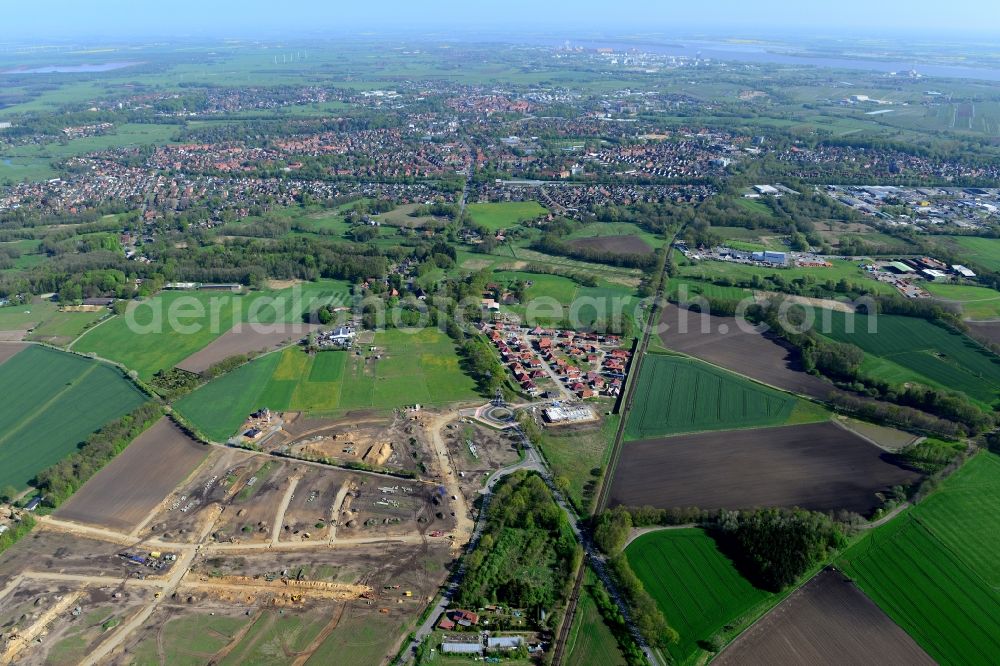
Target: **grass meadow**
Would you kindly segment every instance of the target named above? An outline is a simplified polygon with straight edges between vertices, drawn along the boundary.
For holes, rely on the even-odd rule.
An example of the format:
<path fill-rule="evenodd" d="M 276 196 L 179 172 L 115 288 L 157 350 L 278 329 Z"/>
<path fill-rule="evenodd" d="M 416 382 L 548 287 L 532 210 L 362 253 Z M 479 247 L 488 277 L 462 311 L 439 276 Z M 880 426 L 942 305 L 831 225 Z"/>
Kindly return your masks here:
<path fill-rule="evenodd" d="M 589 589 L 602 584 L 589 569 L 586 575 L 585 584 L 579 598 L 574 623 L 567 640 L 566 654 L 568 655 L 568 663 L 578 666 L 625 666 L 626 662 L 614 635 L 605 622 Z"/>
<path fill-rule="evenodd" d="M 956 302 L 961 306 L 963 317 L 972 320 L 991 320 L 1000 319 L 1000 292 L 986 287 L 929 282 L 924 286 L 935 298 Z"/>
<path fill-rule="evenodd" d="M 467 205 L 467 210 L 474 222 L 491 230 L 505 229 L 514 226 L 520 222 L 533 219 L 547 214 L 548 210 L 534 201 L 520 202 L 477 203 Z"/>
<path fill-rule="evenodd" d="M 213 440 L 222 441 L 234 435 L 249 413 L 263 406 L 278 411 L 300 411 L 315 415 L 340 416 L 352 411 L 367 410 L 385 411 L 413 404 L 436 405 L 476 398 L 476 384 L 461 370 L 453 342 L 438 329 L 425 329 L 412 335 L 391 328 L 377 333 L 373 344 L 378 351 L 359 354 L 345 351 L 326 351 L 311 355 L 298 347 L 291 347 L 259 358 L 201 387 L 174 404 L 181 413 Z"/>

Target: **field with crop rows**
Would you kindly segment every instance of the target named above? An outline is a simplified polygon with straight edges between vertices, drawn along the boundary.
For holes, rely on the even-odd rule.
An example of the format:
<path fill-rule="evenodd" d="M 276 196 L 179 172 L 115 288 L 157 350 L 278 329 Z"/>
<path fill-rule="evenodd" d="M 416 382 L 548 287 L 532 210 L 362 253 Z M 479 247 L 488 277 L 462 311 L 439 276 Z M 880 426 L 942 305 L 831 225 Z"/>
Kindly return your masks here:
<path fill-rule="evenodd" d="M 933 657 L 942 664 L 992 664 L 1000 650 L 1000 572 L 995 555 L 1000 548 L 1000 519 L 994 509 L 1000 502 L 1000 458 L 991 453 L 982 453 L 949 478 L 936 493 L 902 517 L 872 532 L 847 551 L 838 563 L 880 607 L 912 636 Z"/>
<path fill-rule="evenodd" d="M 143 403 L 147 398 L 114 367 L 74 355 L 32 345 L 0 364 L 0 394 L 3 398 L 3 408 L 0 412 L 0 487 L 10 484 L 19 489 L 26 487 L 29 480 L 39 471 L 58 462 L 95 431 L 108 422 L 123 415 Z"/>
<path fill-rule="evenodd" d="M 192 291 L 166 291 L 140 303 L 130 304 L 131 312 L 114 318 L 96 327 L 74 344 L 73 349 L 80 352 L 93 352 L 101 357 L 116 361 L 137 372 L 143 379 L 148 379 L 159 370 L 173 367 L 227 332 L 238 322 L 250 322 L 266 325 L 301 323 L 304 312 L 311 311 L 310 302 L 341 298 L 346 303 L 347 293 L 346 283 L 335 281 L 321 281 L 297 286 L 278 291 L 263 291 L 240 295 L 224 292 Z"/>
<path fill-rule="evenodd" d="M 862 315 L 854 316 L 854 332 L 848 332 L 848 315 L 840 312 L 831 312 L 831 329 L 822 333 L 838 341 L 854 344 L 869 354 L 891 362 L 907 371 L 911 375 L 896 377 L 897 381 L 910 381 L 939 386 L 963 392 L 974 399 L 991 404 L 1000 394 L 1000 358 L 984 349 L 969 338 L 919 318 L 885 315 L 878 315 L 873 330 L 869 331 L 869 317 Z"/>
<path fill-rule="evenodd" d="M 668 649 L 678 663 L 693 663 L 701 651 L 697 642 L 709 639 L 723 628 L 754 612 L 762 612 L 774 595 L 756 588 L 737 571 L 729 559 L 718 550 L 714 540 L 699 529 L 671 529 L 644 534 L 625 549 L 629 564 L 666 617 L 668 624 L 679 633 L 680 640 Z"/>
<path fill-rule="evenodd" d="M 791 416 L 797 402 L 795 398 L 692 359 L 670 356 L 650 355 L 643 364 L 637 387 L 634 408 L 627 425 L 627 436 L 633 440 L 677 433 L 776 425 L 786 422 Z"/>

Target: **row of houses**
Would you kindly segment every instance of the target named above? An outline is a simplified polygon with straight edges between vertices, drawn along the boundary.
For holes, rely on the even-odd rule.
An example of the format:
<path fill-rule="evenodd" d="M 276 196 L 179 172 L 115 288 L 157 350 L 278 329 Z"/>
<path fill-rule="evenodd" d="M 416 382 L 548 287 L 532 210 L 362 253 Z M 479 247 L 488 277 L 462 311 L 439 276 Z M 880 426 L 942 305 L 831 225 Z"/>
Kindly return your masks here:
<path fill-rule="evenodd" d="M 585 400 L 599 395 L 617 396 L 621 389 L 629 352 L 617 348 L 607 353 L 603 347 L 620 344 L 620 337 L 537 327 L 533 329 L 500 323 L 484 324 L 484 330 L 523 390 L 532 396 L 540 393 L 537 382 L 550 374 L 545 366 L 578 397 Z M 587 371 L 582 370 L 574 362 L 600 368 Z"/>
<path fill-rule="evenodd" d="M 543 359 L 578 398 L 585 399 L 601 395 L 616 396 L 620 393 L 624 377 L 625 366 L 628 362 L 629 352 L 621 349 L 615 349 L 605 353 L 597 343 L 577 341 L 574 337 L 558 338 L 543 336 L 537 339 L 536 344 Z M 571 362 L 585 362 L 592 367 L 600 367 L 585 372 Z M 557 355 L 557 351 L 565 355 L 568 359 Z"/>

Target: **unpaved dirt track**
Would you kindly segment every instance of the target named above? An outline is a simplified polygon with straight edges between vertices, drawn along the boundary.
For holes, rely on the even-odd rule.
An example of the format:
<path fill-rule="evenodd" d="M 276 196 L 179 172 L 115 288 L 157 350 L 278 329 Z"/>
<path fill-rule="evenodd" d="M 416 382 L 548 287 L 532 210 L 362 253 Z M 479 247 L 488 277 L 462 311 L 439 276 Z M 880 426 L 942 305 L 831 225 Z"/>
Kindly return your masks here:
<path fill-rule="evenodd" d="M 285 515 L 299 481 L 299 477 L 292 477 L 278 508 L 273 522 L 274 528 L 272 532 L 270 544 L 274 546 L 278 544 Z"/>
<path fill-rule="evenodd" d="M 471 537 L 475 526 L 470 510 L 459 485 L 457 475 L 451 465 L 448 455 L 448 449 L 440 431 L 450 422 L 458 418 L 458 412 L 448 412 L 434 417 L 429 425 L 432 445 L 441 477 L 441 483 L 445 488 L 449 497 L 448 504 L 455 510 L 456 524 L 452 546 L 453 550 L 460 550 Z M 457 498 L 452 501 L 451 497 Z"/>

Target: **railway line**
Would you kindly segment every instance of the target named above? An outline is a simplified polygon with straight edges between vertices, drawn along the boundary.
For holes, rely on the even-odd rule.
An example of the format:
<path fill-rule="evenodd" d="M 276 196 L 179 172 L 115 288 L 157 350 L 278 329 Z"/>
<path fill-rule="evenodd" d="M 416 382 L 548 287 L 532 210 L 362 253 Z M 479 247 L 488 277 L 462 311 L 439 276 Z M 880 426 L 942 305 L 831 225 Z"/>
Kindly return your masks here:
<path fill-rule="evenodd" d="M 614 472 L 620 457 L 629 412 L 632 406 L 636 382 L 645 356 L 648 350 L 650 339 L 662 310 L 666 284 L 667 272 L 674 241 L 685 227 L 681 225 L 669 240 L 663 263 L 660 267 L 653 299 L 646 326 L 636 345 L 628 371 L 619 411 L 620 417 L 606 471 L 600 482 L 595 507 L 595 516 L 606 508 Z M 565 614 L 556 639 L 553 660 L 556 665 L 566 664 L 568 638 L 575 616 L 587 566 L 591 566 L 602 580 L 623 614 L 634 638 L 645 654 L 650 664 L 659 666 L 660 660 L 632 622 L 627 604 L 620 595 L 611 577 L 607 572 L 603 556 L 585 533 L 583 545 L 589 558 L 578 569 Z"/>

